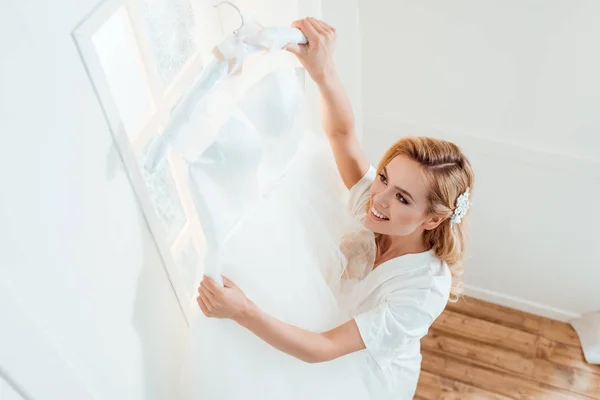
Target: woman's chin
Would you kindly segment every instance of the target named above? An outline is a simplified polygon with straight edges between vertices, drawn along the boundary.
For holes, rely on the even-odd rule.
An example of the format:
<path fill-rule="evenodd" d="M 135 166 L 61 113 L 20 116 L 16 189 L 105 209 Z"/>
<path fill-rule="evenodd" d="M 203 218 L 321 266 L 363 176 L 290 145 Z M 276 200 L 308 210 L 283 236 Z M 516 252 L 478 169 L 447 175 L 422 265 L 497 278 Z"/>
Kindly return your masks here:
<path fill-rule="evenodd" d="M 382 229 L 381 223 L 376 222 L 371 220 L 372 219 L 367 218 L 364 222 L 364 224 L 365 228 L 366 228 L 374 233 L 379 234 L 385 234 L 386 229 Z"/>

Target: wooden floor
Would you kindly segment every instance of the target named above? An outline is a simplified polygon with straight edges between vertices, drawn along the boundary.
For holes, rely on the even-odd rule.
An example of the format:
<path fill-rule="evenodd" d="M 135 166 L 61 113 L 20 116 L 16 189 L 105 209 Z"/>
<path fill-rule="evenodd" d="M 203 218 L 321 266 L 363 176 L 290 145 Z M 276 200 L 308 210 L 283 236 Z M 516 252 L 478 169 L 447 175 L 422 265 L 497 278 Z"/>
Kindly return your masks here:
<path fill-rule="evenodd" d="M 569 325 L 465 297 L 457 303 L 450 305 L 434 324 L 428 335 L 422 341 L 422 371 L 415 399 L 549 399 L 600 399 L 600 366 L 585 364 L 577 335 Z"/>

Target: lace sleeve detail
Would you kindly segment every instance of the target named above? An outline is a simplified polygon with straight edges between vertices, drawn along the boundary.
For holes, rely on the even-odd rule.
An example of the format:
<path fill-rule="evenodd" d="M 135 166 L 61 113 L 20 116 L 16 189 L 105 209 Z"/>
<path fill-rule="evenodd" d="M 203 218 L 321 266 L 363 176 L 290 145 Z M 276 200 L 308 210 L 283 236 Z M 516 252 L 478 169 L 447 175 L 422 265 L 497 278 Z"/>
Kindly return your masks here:
<path fill-rule="evenodd" d="M 347 261 L 343 276 L 349 279 L 362 279 L 373 266 L 375 259 L 376 251 L 374 238 L 374 234 L 363 226 L 363 222 L 366 215 L 365 209 L 369 200 L 369 192 L 371 185 L 374 180 L 377 172 L 373 166 L 369 166 L 369 168 L 360 180 L 350 189 L 348 201 L 348 207 L 355 219 L 356 223 L 342 238 L 340 248 Z"/>

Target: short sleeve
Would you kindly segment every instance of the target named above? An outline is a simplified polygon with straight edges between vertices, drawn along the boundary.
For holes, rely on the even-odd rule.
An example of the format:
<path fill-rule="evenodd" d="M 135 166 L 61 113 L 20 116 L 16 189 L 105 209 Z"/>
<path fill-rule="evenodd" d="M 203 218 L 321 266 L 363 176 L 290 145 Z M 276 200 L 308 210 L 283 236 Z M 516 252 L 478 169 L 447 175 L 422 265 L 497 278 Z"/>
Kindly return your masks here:
<path fill-rule="evenodd" d="M 392 295 L 377 307 L 355 317 L 357 325 L 366 348 L 373 358 L 380 364 L 395 357 L 410 340 L 423 338 L 435 318 L 426 307 L 427 299 L 423 302 L 422 292 L 410 291 L 406 294 Z"/>
<path fill-rule="evenodd" d="M 372 184 L 376 177 L 376 170 L 371 164 L 369 168 L 360 180 L 350 189 L 349 196 L 349 207 L 353 215 L 358 216 L 365 214 L 365 208 L 369 198 L 369 191 Z"/>

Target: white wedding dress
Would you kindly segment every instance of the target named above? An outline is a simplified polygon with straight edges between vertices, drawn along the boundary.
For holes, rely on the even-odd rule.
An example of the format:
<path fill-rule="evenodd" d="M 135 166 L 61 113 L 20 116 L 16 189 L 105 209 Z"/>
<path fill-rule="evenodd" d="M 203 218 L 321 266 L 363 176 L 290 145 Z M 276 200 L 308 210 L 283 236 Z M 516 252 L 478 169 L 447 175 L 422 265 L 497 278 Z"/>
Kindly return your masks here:
<path fill-rule="evenodd" d="M 240 143 L 244 156 L 243 177 L 231 170 L 231 179 L 224 179 L 230 187 L 226 192 L 235 204 L 228 205 L 237 213 L 222 212 L 224 225 L 234 227 L 225 244 L 221 245 L 218 259 L 224 274 L 234 281 L 263 311 L 285 322 L 317 332 L 327 331 L 352 318 L 335 297 L 349 258 L 357 258 L 341 251 L 342 241 L 347 242 L 348 233 L 360 231 L 363 227 L 353 219 L 345 203 L 347 190 L 343 186 L 326 139 L 300 128 L 297 123 L 278 131 L 275 137 L 273 128 L 282 129 L 281 122 L 297 112 L 298 103 L 288 102 L 289 108 L 281 107 L 281 100 L 287 93 L 276 94 L 270 89 L 277 82 L 280 91 L 297 91 L 299 82 L 293 70 L 283 70 L 267 76 L 237 106 L 220 134 L 231 138 L 229 150 L 239 162 L 240 156 L 232 149 Z M 198 400 L 269 399 L 369 399 L 355 354 L 322 364 L 308 364 L 275 349 L 232 321 L 205 318 L 199 311 L 192 325 L 192 347 L 186 368 L 184 386 L 188 391 L 185 398 Z M 223 173 L 222 169 L 213 163 L 191 164 L 191 177 L 196 180 L 199 193 L 210 179 L 206 164 Z M 254 153 L 252 144 L 245 142 L 252 137 L 267 138 L 268 145 L 261 141 L 262 150 Z M 208 203 L 198 192 L 199 203 Z M 237 214 L 236 222 L 230 220 L 231 214 Z"/>
<path fill-rule="evenodd" d="M 209 250 L 206 259 L 207 268 L 217 266 L 231 279 L 265 312 L 285 322 L 316 332 L 327 331 L 352 318 L 336 296 L 350 260 L 359 270 L 365 267 L 367 250 L 346 244 L 367 232 L 346 208 L 347 190 L 339 177 L 331 151 L 324 135 L 308 132 L 304 108 L 302 77 L 291 55 L 276 51 L 256 57 L 251 69 L 229 79 L 234 80 L 214 89 L 209 99 L 186 115 L 186 126 L 193 126 L 193 134 L 185 134 L 170 143 L 189 162 L 192 187 L 200 221 L 206 233 Z M 369 399 L 359 366 L 363 358 L 355 353 L 330 362 L 315 364 L 306 363 L 275 349 L 232 321 L 207 318 L 198 311 L 191 325 L 192 344 L 183 370 L 181 398 L 190 400 L 287 399 Z M 215 138 L 207 149 L 195 145 L 194 136 L 200 132 Z M 240 95 L 236 88 L 245 84 L 247 88 Z M 257 79 L 261 68 L 268 72 Z"/>
<path fill-rule="evenodd" d="M 207 236 L 206 273 L 216 277 L 222 273 L 234 281 L 263 311 L 280 320 L 311 331 L 324 332 L 354 318 L 367 348 L 329 362 L 308 364 L 277 350 L 232 321 L 207 318 L 197 309 L 191 325 L 191 344 L 182 375 L 182 399 L 191 400 L 321 400 L 412 399 L 416 388 L 420 369 L 420 340 L 446 305 L 452 281 L 448 267 L 434 256 L 432 251 L 395 258 L 373 269 L 375 246 L 373 234 L 362 226 L 371 184 L 377 175 L 372 166 L 350 192 L 343 186 L 325 135 L 309 132 L 303 110 L 303 86 L 290 54 L 272 51 L 245 62 L 243 73 L 228 79 L 187 110 L 174 126 L 171 145 L 189 162 L 191 184 L 200 223 Z M 219 49 L 222 54 L 240 54 L 257 47 L 257 42 L 246 42 L 238 36 Z M 265 39 L 259 28 L 248 36 L 262 38 L 258 47 L 267 48 L 274 42 Z M 220 66 L 238 65 L 239 58 L 226 60 Z M 210 137 L 210 145 L 203 147 L 196 139 Z"/>

